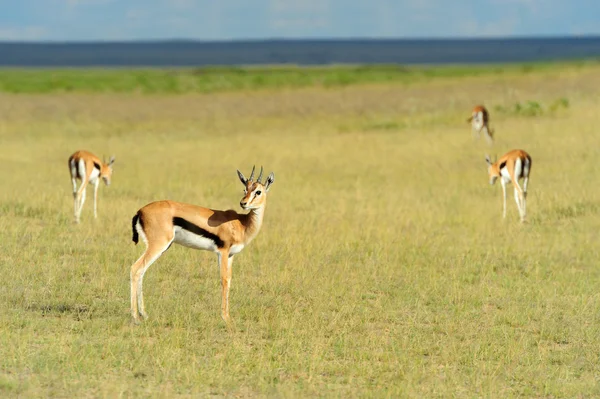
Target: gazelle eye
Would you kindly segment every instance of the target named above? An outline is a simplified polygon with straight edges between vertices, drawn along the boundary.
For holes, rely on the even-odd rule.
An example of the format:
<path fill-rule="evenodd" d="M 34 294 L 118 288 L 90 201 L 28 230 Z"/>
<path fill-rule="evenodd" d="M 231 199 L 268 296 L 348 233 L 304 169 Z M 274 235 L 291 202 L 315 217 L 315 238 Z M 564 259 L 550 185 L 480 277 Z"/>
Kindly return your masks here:
<path fill-rule="evenodd" d="M 261 191 L 259 189 L 256 193 L 257 197 L 259 195 L 261 195 Z"/>

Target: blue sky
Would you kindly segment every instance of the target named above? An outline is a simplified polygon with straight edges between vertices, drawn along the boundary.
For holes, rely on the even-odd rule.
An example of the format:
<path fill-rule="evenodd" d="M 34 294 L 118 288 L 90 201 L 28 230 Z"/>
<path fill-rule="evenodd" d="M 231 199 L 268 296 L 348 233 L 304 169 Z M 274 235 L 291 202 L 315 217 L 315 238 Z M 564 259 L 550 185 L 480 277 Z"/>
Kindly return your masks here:
<path fill-rule="evenodd" d="M 485 37 L 571 35 L 600 35 L 600 0 L 307 0 L 0 0 L 0 40 L 53 41 L 180 39 L 215 40 L 281 38 L 410 38 L 449 37 Z"/>

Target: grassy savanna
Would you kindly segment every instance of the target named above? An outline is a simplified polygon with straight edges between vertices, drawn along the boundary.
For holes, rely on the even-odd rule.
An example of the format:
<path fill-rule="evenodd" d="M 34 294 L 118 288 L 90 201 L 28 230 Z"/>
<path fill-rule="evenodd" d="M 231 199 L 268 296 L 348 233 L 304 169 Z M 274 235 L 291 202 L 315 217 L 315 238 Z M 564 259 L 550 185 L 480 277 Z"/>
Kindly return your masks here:
<path fill-rule="evenodd" d="M 71 93 L 0 95 L 0 243 L 0 394 L 4 397 L 141 397 L 214 396 L 305 397 L 600 397 L 600 271 L 599 264 L 600 198 L 597 136 L 600 119 L 600 66 L 549 67 L 521 73 L 436 78 L 406 85 L 401 82 L 359 84 L 337 88 L 309 87 L 205 94 Z M 129 316 L 129 268 L 144 249 L 131 243 L 131 217 L 149 201 L 167 198 L 221 209 L 236 208 L 243 190 L 234 170 L 249 173 L 253 163 L 275 173 L 261 233 L 234 261 L 230 329 L 220 319 L 220 282 L 215 254 L 174 246 L 148 270 L 143 284 L 149 320 L 135 327 Z M 501 218 L 501 188 L 487 184 L 484 141 L 474 142 L 467 121 L 472 105 L 482 102 L 488 106 L 497 139 L 492 155 L 514 148 L 526 149 L 533 158 L 528 205 L 528 223 L 521 226 L 510 190 L 507 220 Z M 79 226 L 72 223 L 72 197 L 66 158 L 78 148 L 116 157 L 112 186 L 100 189 L 99 218 L 93 221 L 90 190 Z M 534 102 L 541 111 L 520 112 Z"/>
<path fill-rule="evenodd" d="M 565 61 L 558 63 L 525 63 L 519 64 L 464 66 L 458 65 L 427 67 L 422 66 L 378 65 L 300 67 L 290 66 L 252 67 L 213 67 L 178 69 L 13 69 L 3 69 L 0 75 L 0 92 L 15 93 L 107 93 L 111 92 L 122 93 L 166 94 L 205 93 L 251 91 L 263 89 L 281 89 L 315 87 L 333 88 L 361 84 L 375 83 L 402 84 L 407 85 L 441 79 L 480 76 L 499 76 L 508 77 L 534 73 L 590 69 L 599 66 L 599 59 Z"/>

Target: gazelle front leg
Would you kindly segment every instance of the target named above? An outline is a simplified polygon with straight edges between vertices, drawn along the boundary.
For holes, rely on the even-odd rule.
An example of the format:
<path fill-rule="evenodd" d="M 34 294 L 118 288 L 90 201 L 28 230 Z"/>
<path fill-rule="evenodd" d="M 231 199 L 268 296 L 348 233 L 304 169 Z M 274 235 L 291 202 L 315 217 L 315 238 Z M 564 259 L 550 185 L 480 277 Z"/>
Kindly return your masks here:
<path fill-rule="evenodd" d="M 232 269 L 233 255 L 229 256 L 229 250 L 223 250 L 218 252 L 218 257 L 220 265 L 220 269 L 222 288 L 222 317 L 225 322 L 229 323 L 230 319 L 229 310 L 229 295 L 232 276 Z"/>

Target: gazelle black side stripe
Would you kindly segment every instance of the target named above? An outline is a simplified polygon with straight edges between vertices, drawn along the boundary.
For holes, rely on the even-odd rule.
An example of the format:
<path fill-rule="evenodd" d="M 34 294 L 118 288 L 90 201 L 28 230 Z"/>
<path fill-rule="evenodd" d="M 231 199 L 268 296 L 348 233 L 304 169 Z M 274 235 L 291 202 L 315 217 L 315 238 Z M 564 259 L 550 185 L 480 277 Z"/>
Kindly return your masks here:
<path fill-rule="evenodd" d="M 180 217 L 173 217 L 173 224 L 180 227 L 185 230 L 186 230 L 195 234 L 209 239 L 213 241 L 218 248 L 224 248 L 224 242 L 216 235 L 207 231 L 204 229 Z"/>

